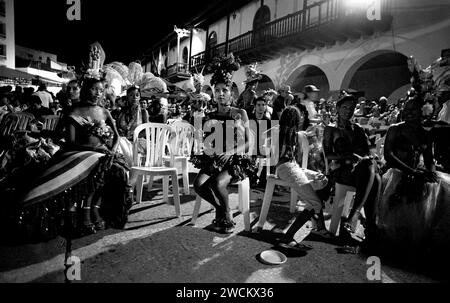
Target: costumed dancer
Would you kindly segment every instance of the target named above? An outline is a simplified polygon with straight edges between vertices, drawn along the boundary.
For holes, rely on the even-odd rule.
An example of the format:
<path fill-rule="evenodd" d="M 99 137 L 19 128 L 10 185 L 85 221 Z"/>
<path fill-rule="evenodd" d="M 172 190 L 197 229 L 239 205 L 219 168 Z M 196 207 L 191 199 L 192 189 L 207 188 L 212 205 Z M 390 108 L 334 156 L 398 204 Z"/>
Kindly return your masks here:
<path fill-rule="evenodd" d="M 237 108 L 231 106 L 233 102 L 231 89 L 232 83 L 232 73 L 239 69 L 239 63 L 235 61 L 234 57 L 231 53 L 229 56 L 217 58 L 213 61 L 212 67 L 213 73 L 211 84 L 214 88 L 214 97 L 217 102 L 217 111 L 208 114 L 206 119 L 214 120 L 219 123 L 211 125 L 215 130 L 214 134 L 224 140 L 215 140 L 215 146 L 208 145 L 208 137 L 202 153 L 193 155 L 190 160 L 196 168 L 201 169 L 194 183 L 196 193 L 215 207 L 216 215 L 213 224 L 216 231 L 223 233 L 232 233 L 236 227 L 232 217 L 229 204 L 229 194 L 227 188 L 230 183 L 240 181 L 247 177 L 254 178 L 257 171 L 256 158 L 245 154 L 249 150 L 250 142 L 250 132 L 246 110 Z M 232 145 L 227 139 L 227 135 L 233 139 Z M 223 142 L 225 146 L 219 146 L 218 142 Z M 195 122 L 196 128 L 202 123 Z M 203 127 L 211 121 L 207 121 Z"/>
<path fill-rule="evenodd" d="M 90 78 L 85 80 L 80 95 L 80 104 L 68 113 L 67 126 L 66 145 L 50 160 L 48 168 L 33 182 L 29 188 L 24 188 L 23 193 L 19 198 L 20 213 L 19 224 L 23 231 L 32 232 L 28 236 L 48 239 L 60 234 L 70 237 L 91 234 L 107 226 L 115 228 L 123 228 L 127 220 L 128 211 L 131 206 L 127 173 L 128 169 L 124 159 L 114 152 L 118 142 L 118 133 L 109 111 L 97 105 L 103 95 L 104 88 L 101 79 Z"/>
<path fill-rule="evenodd" d="M 262 78 L 261 72 L 256 69 L 257 63 L 246 67 L 246 74 L 247 78 L 244 82 L 245 86 L 245 89 L 240 95 L 236 101 L 237 108 L 245 109 L 248 115 L 253 113 L 255 101 L 257 98 L 256 90 L 258 83 Z"/>

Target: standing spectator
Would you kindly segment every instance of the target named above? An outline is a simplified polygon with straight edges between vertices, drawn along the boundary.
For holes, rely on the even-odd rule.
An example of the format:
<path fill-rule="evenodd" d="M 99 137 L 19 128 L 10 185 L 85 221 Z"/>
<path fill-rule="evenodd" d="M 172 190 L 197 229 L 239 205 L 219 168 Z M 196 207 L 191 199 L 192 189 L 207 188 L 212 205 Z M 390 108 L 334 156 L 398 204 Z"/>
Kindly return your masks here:
<path fill-rule="evenodd" d="M 444 86 L 439 87 L 437 91 L 437 95 L 438 101 L 442 106 L 441 109 L 438 114 L 437 119 L 439 121 L 444 122 L 448 124 L 450 124 L 450 87 L 446 85 L 442 85 Z"/>
<path fill-rule="evenodd" d="M 279 96 L 275 99 L 274 104 L 274 112 L 272 116 L 273 121 L 274 120 L 279 120 L 284 109 L 291 104 L 294 99 L 293 95 L 292 94 L 290 86 L 286 85 L 279 90 Z"/>
<path fill-rule="evenodd" d="M 51 94 L 47 91 L 47 87 L 45 83 L 41 83 L 39 86 L 38 90 L 34 95 L 38 96 L 41 100 L 42 102 L 42 106 L 48 108 L 50 107 L 50 103 L 53 103 L 53 99 Z"/>
<path fill-rule="evenodd" d="M 382 98 L 381 96 L 378 103 L 379 109 L 380 114 L 382 114 L 386 112 L 387 110 L 388 100 L 387 98 L 383 96 Z"/>
<path fill-rule="evenodd" d="M 257 97 L 256 92 L 257 80 L 253 80 L 255 81 L 245 83 L 247 84 L 245 89 L 240 95 L 236 102 L 238 108 L 245 109 L 247 113 L 248 111 L 250 114 L 253 110 L 253 104 Z"/>
<path fill-rule="evenodd" d="M 306 87 L 305 85 L 303 92 L 305 93 L 306 97 L 301 103 L 305 106 L 308 112 L 311 121 L 314 122 L 318 122 L 320 121 L 316 118 L 318 114 L 315 107 L 315 103 L 319 101 L 319 93 L 320 91 L 316 86 L 312 85 L 307 85 Z"/>

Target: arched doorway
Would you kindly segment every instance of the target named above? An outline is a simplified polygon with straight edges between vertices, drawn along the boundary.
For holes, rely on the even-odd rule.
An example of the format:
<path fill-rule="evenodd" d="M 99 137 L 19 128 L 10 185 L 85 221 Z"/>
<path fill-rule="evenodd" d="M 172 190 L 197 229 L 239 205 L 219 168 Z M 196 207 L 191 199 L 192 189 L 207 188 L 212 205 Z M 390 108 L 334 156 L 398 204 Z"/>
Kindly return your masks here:
<path fill-rule="evenodd" d="M 253 34 L 252 38 L 253 44 L 259 44 L 263 42 L 264 38 L 264 33 L 261 29 L 265 26 L 264 25 L 271 21 L 270 20 L 270 10 L 268 6 L 264 5 L 265 6 L 260 7 L 256 13 L 253 22 Z"/>
<path fill-rule="evenodd" d="M 187 64 L 188 62 L 188 48 L 186 47 L 183 48 L 182 57 L 182 63 Z"/>
<path fill-rule="evenodd" d="M 327 77 L 325 73 L 318 67 L 314 65 L 305 65 L 300 67 L 295 71 L 291 75 L 286 83 L 291 85 L 291 90 L 294 92 L 302 92 L 306 85 L 313 85 L 320 89 L 319 96 L 321 98 L 328 98 L 330 94 L 329 89 L 329 82 Z"/>
<path fill-rule="evenodd" d="M 207 47 L 209 58 L 214 58 L 216 55 L 215 47 L 217 44 L 217 34 L 214 30 L 213 32 L 211 32 L 208 38 Z"/>
<path fill-rule="evenodd" d="M 410 73 L 407 64 L 407 57 L 400 53 L 392 51 L 378 51 L 367 55 L 355 63 L 349 70 L 345 76 L 341 88 L 344 89 L 349 88 L 364 92 L 367 99 L 376 100 L 383 96 L 387 97 L 392 95 L 398 98 L 398 94 L 392 94 L 410 83 Z M 394 102 L 397 100 L 388 100 Z"/>
<path fill-rule="evenodd" d="M 262 76 L 261 80 L 259 81 L 257 86 L 256 88 L 256 92 L 258 96 L 261 96 L 264 91 L 271 89 L 275 89 L 275 86 L 273 82 L 267 75 L 263 74 L 261 74 Z"/>

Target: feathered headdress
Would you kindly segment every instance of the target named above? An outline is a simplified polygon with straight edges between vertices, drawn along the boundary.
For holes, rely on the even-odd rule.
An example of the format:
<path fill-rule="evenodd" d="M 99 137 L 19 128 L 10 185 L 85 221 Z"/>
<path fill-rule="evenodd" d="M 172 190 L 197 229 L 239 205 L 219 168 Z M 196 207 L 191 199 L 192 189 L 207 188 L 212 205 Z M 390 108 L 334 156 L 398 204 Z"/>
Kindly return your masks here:
<path fill-rule="evenodd" d="M 244 82 L 244 84 L 248 84 L 253 82 L 260 81 L 262 78 L 261 71 L 259 71 L 256 69 L 257 63 L 254 63 L 254 64 L 246 66 L 246 75 L 247 79 Z"/>
<path fill-rule="evenodd" d="M 193 74 L 193 83 L 195 89 L 198 86 L 203 87 L 205 80 L 203 73 L 204 67 L 200 73 L 196 70 L 197 72 Z"/>
<path fill-rule="evenodd" d="M 210 70 L 211 70 L 213 74 L 210 83 L 213 86 L 219 83 L 224 83 L 227 85 L 232 85 L 232 80 L 233 72 L 239 70 L 240 66 L 239 62 L 235 58 L 231 52 L 228 56 L 222 56 L 214 58 L 210 66 Z"/>
<path fill-rule="evenodd" d="M 426 69 L 422 69 L 420 65 L 416 59 L 412 55 L 408 59 L 408 67 L 412 75 L 411 80 L 412 87 L 416 93 L 424 97 L 428 94 L 433 95 L 436 91 L 450 82 L 450 61 L 446 58 L 439 58 L 428 67 Z"/>
<path fill-rule="evenodd" d="M 91 78 L 100 79 L 104 77 L 103 70 L 103 66 L 106 56 L 104 51 L 102 47 L 99 42 L 95 42 L 88 47 L 90 48 L 88 57 L 84 64 L 84 67 L 82 71 L 82 78 Z"/>

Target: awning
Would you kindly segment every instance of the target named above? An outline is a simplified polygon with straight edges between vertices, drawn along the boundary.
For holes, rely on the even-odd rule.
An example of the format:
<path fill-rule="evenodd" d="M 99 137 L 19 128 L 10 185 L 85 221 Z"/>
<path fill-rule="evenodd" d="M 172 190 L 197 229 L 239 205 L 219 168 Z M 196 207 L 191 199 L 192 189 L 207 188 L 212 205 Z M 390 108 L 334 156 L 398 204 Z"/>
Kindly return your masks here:
<path fill-rule="evenodd" d="M 31 80 L 35 78 L 35 76 L 25 72 L 13 69 L 11 69 L 5 66 L 0 66 L 0 78 L 15 79 L 20 79 Z"/>

